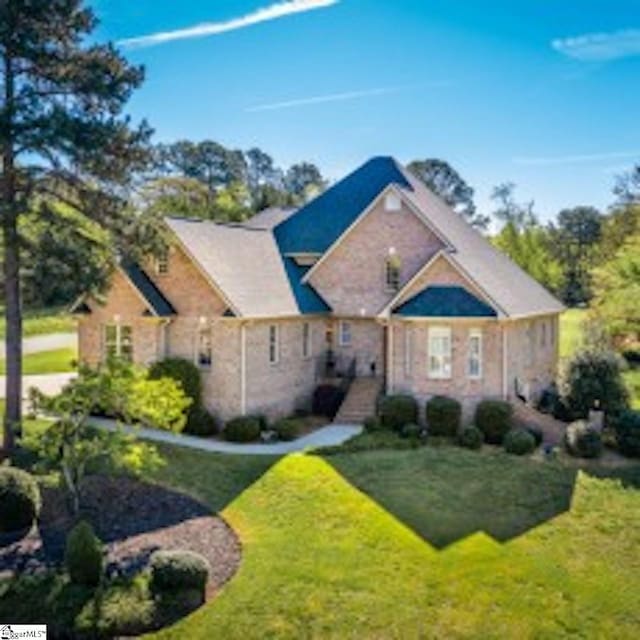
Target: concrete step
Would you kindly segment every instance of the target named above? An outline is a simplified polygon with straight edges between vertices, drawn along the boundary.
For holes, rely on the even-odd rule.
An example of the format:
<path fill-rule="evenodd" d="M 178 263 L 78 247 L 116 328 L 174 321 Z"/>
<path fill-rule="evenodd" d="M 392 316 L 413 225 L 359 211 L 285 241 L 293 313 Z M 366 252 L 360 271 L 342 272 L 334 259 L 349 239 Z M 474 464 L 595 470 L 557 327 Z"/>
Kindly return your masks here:
<path fill-rule="evenodd" d="M 356 423 L 360 424 L 368 417 L 375 415 L 377 398 L 382 387 L 382 380 L 378 378 L 357 378 L 352 383 L 348 393 L 339 411 L 334 420 L 335 423 Z"/>

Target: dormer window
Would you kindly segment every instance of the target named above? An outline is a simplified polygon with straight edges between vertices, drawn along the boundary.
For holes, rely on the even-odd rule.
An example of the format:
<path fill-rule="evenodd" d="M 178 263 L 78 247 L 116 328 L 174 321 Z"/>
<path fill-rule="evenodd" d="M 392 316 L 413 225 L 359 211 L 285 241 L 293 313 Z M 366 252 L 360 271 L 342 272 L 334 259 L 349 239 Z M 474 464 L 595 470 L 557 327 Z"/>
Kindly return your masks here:
<path fill-rule="evenodd" d="M 390 212 L 397 212 L 401 210 L 402 206 L 401 199 L 397 193 L 391 192 L 385 196 L 385 211 Z"/>

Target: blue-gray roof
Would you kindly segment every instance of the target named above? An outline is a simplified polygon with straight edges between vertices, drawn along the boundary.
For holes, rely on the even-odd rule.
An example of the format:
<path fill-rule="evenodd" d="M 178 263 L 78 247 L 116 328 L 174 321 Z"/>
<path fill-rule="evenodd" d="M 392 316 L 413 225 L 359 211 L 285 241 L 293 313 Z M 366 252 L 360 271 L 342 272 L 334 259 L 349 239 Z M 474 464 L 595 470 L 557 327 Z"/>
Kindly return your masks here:
<path fill-rule="evenodd" d="M 123 261 L 120 265 L 130 281 L 136 288 L 147 302 L 151 310 L 158 316 L 163 317 L 175 315 L 176 313 L 175 309 L 141 267 L 137 263 L 129 261 Z"/>
<path fill-rule="evenodd" d="M 303 207 L 290 217 L 275 227 L 274 232 L 280 250 L 282 254 L 301 253 L 323 253 L 341 236 L 382 190 L 391 184 L 397 184 L 412 191 L 411 186 L 392 157 L 375 157 L 370 160 Z"/>
<path fill-rule="evenodd" d="M 429 286 L 393 310 L 393 314 L 412 317 L 495 317 L 497 314 L 495 310 L 461 286 Z"/>
<path fill-rule="evenodd" d="M 310 284 L 302 283 L 302 279 L 310 267 L 305 267 L 297 265 L 293 259 L 288 257 L 283 257 L 285 271 L 289 280 L 293 294 L 301 314 L 327 313 L 332 310 Z"/>

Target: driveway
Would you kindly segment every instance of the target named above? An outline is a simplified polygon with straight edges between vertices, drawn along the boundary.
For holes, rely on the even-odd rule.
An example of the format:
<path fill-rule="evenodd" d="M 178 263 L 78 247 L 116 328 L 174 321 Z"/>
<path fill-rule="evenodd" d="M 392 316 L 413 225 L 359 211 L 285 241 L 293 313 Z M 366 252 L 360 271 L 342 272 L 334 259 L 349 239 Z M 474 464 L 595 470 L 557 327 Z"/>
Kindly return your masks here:
<path fill-rule="evenodd" d="M 56 350 L 66 348 L 71 348 L 76 347 L 78 338 L 76 333 L 54 333 L 24 338 L 22 343 L 23 353 L 28 354 L 39 352 Z M 5 359 L 5 343 L 3 338 L 0 342 L 0 359 Z"/>
<path fill-rule="evenodd" d="M 77 375 L 75 372 L 69 372 L 65 373 L 59 373 L 23 376 L 22 380 L 23 386 L 23 398 L 26 399 L 29 387 L 35 387 L 39 389 L 44 393 L 48 395 L 53 395 L 59 393 L 62 388 L 66 383 Z M 6 398 L 6 391 L 5 387 L 6 381 L 6 376 L 0 376 L 0 398 Z"/>

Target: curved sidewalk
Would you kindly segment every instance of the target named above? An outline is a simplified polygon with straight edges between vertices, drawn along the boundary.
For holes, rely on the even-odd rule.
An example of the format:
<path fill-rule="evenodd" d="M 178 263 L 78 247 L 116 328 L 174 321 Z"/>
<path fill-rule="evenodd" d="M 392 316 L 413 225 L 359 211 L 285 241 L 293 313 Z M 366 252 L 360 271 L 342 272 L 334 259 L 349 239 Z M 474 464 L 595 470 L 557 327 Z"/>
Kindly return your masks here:
<path fill-rule="evenodd" d="M 204 438 L 141 427 L 122 427 L 126 433 L 132 433 L 141 439 L 161 443 L 165 443 L 210 452 L 237 455 L 284 455 L 322 447 L 339 445 L 359 434 L 362 430 L 362 426 L 330 424 L 291 442 L 240 444 Z M 102 418 L 91 418 L 91 423 L 95 426 L 112 431 L 118 427 L 114 420 Z"/>

